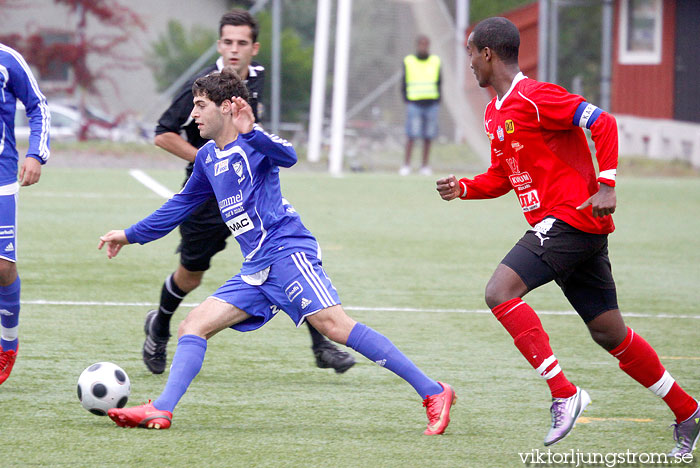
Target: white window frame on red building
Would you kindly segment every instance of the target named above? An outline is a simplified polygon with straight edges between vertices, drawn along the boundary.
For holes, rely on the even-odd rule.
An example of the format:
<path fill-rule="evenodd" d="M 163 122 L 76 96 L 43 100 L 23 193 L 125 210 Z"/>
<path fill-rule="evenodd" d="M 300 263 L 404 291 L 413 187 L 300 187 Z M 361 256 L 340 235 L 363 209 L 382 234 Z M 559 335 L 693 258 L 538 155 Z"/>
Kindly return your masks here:
<path fill-rule="evenodd" d="M 619 29 L 618 41 L 619 49 L 618 59 L 619 63 L 627 65 L 657 65 L 661 63 L 662 58 L 663 0 L 620 0 Z M 637 11 L 642 15 L 641 20 L 650 22 L 650 24 L 631 24 L 631 15 L 637 2 L 650 3 L 650 8 L 646 11 Z M 635 34 L 644 34 L 649 45 L 648 50 L 632 50 L 633 46 L 630 42 L 630 33 Z"/>

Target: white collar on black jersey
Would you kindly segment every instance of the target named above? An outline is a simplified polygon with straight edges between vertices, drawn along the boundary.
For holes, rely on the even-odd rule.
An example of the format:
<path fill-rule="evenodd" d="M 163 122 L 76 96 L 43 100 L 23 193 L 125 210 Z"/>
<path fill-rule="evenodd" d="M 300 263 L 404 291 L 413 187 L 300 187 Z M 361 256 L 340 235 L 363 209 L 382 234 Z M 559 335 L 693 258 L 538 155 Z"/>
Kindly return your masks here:
<path fill-rule="evenodd" d="M 251 64 L 251 65 L 248 66 L 248 76 L 249 78 L 256 77 L 257 75 L 257 70 L 261 69 L 265 69 L 263 67 L 259 66 L 255 66 Z M 220 56 L 217 60 L 216 62 L 216 66 L 219 72 L 223 69 L 224 66 L 223 57 Z M 247 79 L 243 81 L 247 83 Z"/>
<path fill-rule="evenodd" d="M 519 72 L 514 78 L 510 87 L 506 94 L 505 94 L 501 100 L 500 101 L 497 97 L 496 99 L 495 106 L 498 111 L 501 107 L 506 98 L 508 97 L 513 90 L 517 83 L 522 80 L 528 78 L 521 72 Z"/>

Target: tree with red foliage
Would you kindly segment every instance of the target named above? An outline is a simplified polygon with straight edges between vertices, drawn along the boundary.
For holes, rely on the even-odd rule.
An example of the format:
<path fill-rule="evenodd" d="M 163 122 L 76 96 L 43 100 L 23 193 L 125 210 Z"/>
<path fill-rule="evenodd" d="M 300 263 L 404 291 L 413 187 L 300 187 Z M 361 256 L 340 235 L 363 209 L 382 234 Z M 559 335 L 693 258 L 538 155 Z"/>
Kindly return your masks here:
<path fill-rule="evenodd" d="M 131 32 L 135 29 L 145 30 L 145 25 L 138 14 L 116 0 L 54 0 L 54 4 L 66 6 L 76 17 L 76 31 L 66 29 L 53 31 L 75 34 L 75 42 L 46 44 L 40 32 L 28 33 L 25 37 L 18 34 L 0 35 L 0 41 L 14 48 L 24 55 L 27 61 L 38 69 L 40 75 L 48 73 L 50 67 L 67 63 L 73 71 L 73 80 L 60 90 L 74 96 L 79 89 L 88 93 L 100 95 L 96 85 L 98 81 L 106 80 L 118 89 L 114 80 L 106 68 L 95 69 L 88 66 L 88 57 L 109 58 L 113 66 L 125 69 L 134 69 L 143 66 L 139 58 L 118 53 L 115 47 L 129 40 Z M 93 18 L 106 27 L 98 34 L 87 36 L 86 31 L 88 20 Z M 0 8 L 28 6 L 21 0 L 0 0 Z M 90 122 L 86 121 L 82 126 L 80 138 L 85 139 Z M 83 107 L 84 103 L 81 95 L 81 115 L 85 115 Z"/>

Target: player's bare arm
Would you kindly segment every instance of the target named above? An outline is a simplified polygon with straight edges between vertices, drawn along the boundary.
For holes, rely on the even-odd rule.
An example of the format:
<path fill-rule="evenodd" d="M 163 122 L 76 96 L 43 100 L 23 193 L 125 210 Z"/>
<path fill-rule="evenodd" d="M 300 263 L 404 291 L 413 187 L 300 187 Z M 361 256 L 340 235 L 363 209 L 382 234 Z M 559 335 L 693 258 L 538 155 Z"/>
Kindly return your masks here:
<path fill-rule="evenodd" d="M 595 217 L 603 217 L 614 213 L 616 208 L 616 195 L 615 188 L 603 183 L 599 183 L 599 191 L 595 194 L 587 199 L 584 203 L 577 208 L 577 210 L 581 210 L 591 206 L 592 208 L 592 215 Z"/>
<path fill-rule="evenodd" d="M 247 133 L 252 131 L 255 120 L 252 109 L 246 100 L 239 97 L 232 97 L 232 107 L 233 111 L 232 114 L 233 122 L 237 130 L 241 133 Z"/>
<path fill-rule="evenodd" d="M 26 157 L 20 169 L 19 176 L 19 181 L 21 186 L 27 186 L 32 185 L 38 182 L 40 178 L 41 174 L 41 163 L 36 159 L 32 157 Z"/>
<path fill-rule="evenodd" d="M 156 135 L 154 141 L 155 145 L 163 149 L 176 156 L 189 162 L 194 162 L 197 151 L 197 148 L 192 145 L 178 134 L 173 132 L 167 132 Z"/>
<path fill-rule="evenodd" d="M 104 245 L 107 244 L 107 257 L 110 259 L 116 256 L 124 245 L 128 245 L 129 243 L 124 230 L 112 230 L 101 236 L 98 245 L 98 250 L 101 250 Z"/>
<path fill-rule="evenodd" d="M 448 201 L 458 198 L 461 192 L 460 184 L 455 176 L 451 174 L 451 175 L 445 178 L 440 179 L 436 181 L 436 189 L 443 200 Z"/>

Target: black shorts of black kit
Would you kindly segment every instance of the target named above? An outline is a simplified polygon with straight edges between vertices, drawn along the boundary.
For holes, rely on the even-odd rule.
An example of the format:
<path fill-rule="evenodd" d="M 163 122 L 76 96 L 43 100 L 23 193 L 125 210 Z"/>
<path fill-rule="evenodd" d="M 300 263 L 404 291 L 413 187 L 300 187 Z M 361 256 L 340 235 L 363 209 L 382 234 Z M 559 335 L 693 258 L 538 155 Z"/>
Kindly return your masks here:
<path fill-rule="evenodd" d="M 611 264 L 608 255 L 608 240 L 606 234 L 594 234 L 583 232 L 562 221 L 557 219 L 546 234 L 527 231 L 501 262 L 513 270 L 518 274 L 530 291 L 551 281 L 555 280 L 573 307 L 586 324 L 601 314 L 610 310 L 618 309 L 615 283 L 612 274 Z"/>
<path fill-rule="evenodd" d="M 226 247 L 226 241 L 231 232 L 222 220 L 216 199 L 212 197 L 192 212 L 180 226 L 181 241 L 177 249 L 180 254 L 180 264 L 189 271 L 207 271 L 210 267 L 211 258 Z"/>

